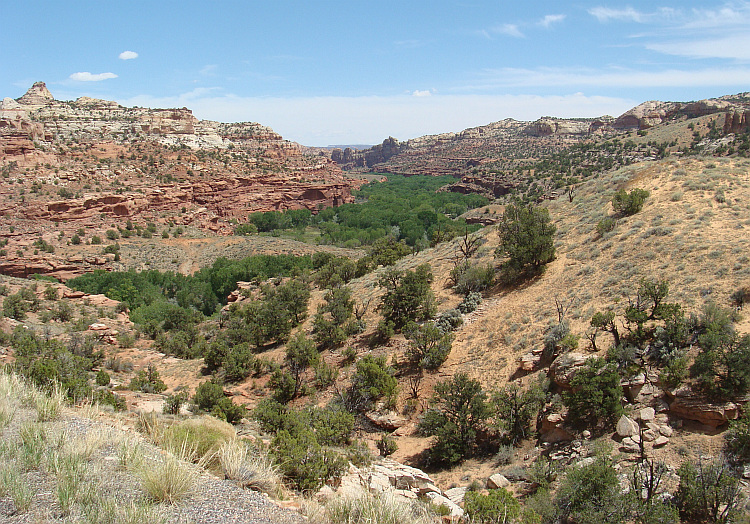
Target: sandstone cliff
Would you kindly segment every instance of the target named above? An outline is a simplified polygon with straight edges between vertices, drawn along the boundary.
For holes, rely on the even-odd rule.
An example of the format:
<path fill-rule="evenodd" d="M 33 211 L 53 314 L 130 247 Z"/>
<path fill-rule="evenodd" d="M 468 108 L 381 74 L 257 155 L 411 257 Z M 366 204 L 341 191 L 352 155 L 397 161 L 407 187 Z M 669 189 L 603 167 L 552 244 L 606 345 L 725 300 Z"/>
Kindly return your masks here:
<path fill-rule="evenodd" d="M 40 236 L 53 245 L 65 244 L 79 228 L 101 237 L 106 230 L 122 227 L 121 221 L 189 226 L 210 233 L 228 234 L 252 212 L 292 209 L 317 210 L 353 201 L 351 191 L 363 183 L 343 174 L 338 164 L 323 156 L 303 153 L 301 145 L 285 140 L 270 128 L 254 122 L 225 123 L 198 120 L 188 108 L 160 109 L 122 106 L 115 102 L 82 96 L 74 101 L 56 101 L 43 82 L 37 82 L 19 99 L 4 98 L 0 104 L 0 240 L 7 243 L 0 272 L 22 276 L 36 272 L 54 273 L 59 263 L 48 264 L 43 253 L 31 261 L 27 252 Z M 57 236 L 48 235 L 53 223 Z"/>

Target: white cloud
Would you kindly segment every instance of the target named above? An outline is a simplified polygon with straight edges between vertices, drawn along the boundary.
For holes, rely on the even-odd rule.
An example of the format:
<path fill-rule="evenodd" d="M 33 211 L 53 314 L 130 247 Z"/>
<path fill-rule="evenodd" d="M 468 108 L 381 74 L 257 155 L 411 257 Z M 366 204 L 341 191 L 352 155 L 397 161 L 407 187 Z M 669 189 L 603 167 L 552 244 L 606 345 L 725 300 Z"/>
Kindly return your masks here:
<path fill-rule="evenodd" d="M 116 78 L 119 76 L 110 72 L 95 74 L 88 72 L 77 72 L 70 75 L 69 77 L 71 80 L 85 82 L 96 82 Z"/>
<path fill-rule="evenodd" d="M 118 58 L 122 60 L 129 60 L 138 58 L 139 54 L 133 51 L 124 51 L 118 55 Z"/>
<path fill-rule="evenodd" d="M 136 105 L 150 107 L 190 107 L 198 118 L 227 122 L 254 121 L 271 127 L 285 138 L 307 145 L 324 145 L 348 143 L 377 144 L 390 135 L 402 140 L 430 134 L 457 131 L 508 118 L 532 121 L 544 115 L 563 117 L 594 117 L 606 114 L 618 115 L 641 102 L 634 100 L 577 94 L 561 96 L 513 95 L 434 95 L 417 99 L 411 94 L 392 96 L 273 98 L 261 97 L 240 97 L 232 95 L 215 95 L 197 96 L 194 91 L 175 97 L 158 98 L 145 95 L 129 99 L 118 99 L 119 103 L 128 106 Z"/>
<path fill-rule="evenodd" d="M 513 87 L 602 87 L 623 89 L 649 87 L 700 87 L 713 86 L 717 87 L 742 86 L 750 84 L 750 68 L 740 67 L 731 68 L 709 68 L 694 70 L 680 70 L 644 71 L 622 68 L 596 69 L 580 68 L 575 69 L 545 68 L 532 69 L 506 68 L 485 71 L 482 80 L 477 85 L 465 86 L 462 89 L 485 90 Z"/>
<path fill-rule="evenodd" d="M 631 7 L 627 7 L 622 9 L 616 9 L 599 6 L 588 10 L 589 14 L 597 18 L 601 22 L 606 22 L 610 20 L 615 20 L 639 22 L 640 23 L 645 21 L 647 15 L 636 10 Z"/>
<path fill-rule="evenodd" d="M 566 15 L 560 14 L 555 14 L 553 15 L 546 15 L 539 21 L 539 25 L 545 28 L 549 28 L 553 24 L 561 22 L 566 18 Z"/>
<path fill-rule="evenodd" d="M 647 44 L 646 48 L 665 54 L 695 58 L 717 58 L 741 60 L 750 60 L 750 35 L 743 30 L 739 33 L 711 39 L 691 39 L 687 41 L 677 41 Z"/>
<path fill-rule="evenodd" d="M 199 72 L 200 74 L 206 76 L 215 74 L 214 73 L 218 67 L 216 64 L 208 64 L 201 68 Z"/>
<path fill-rule="evenodd" d="M 520 30 L 518 25 L 514 24 L 503 24 L 492 29 L 493 32 L 496 33 L 518 38 L 523 38 L 524 34 Z"/>
<path fill-rule="evenodd" d="M 427 90 L 416 90 L 412 92 L 412 96 L 417 97 L 428 97 L 432 95 L 431 91 Z"/>

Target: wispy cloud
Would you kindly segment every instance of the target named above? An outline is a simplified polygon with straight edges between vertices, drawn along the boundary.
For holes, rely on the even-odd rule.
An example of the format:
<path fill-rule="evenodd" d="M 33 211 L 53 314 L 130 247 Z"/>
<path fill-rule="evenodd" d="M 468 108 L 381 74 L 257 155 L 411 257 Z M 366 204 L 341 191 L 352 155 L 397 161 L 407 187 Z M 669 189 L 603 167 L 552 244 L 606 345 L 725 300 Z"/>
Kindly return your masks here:
<path fill-rule="evenodd" d="M 611 20 L 630 21 L 641 23 L 645 21 L 648 15 L 638 11 L 631 7 L 619 8 L 620 9 L 598 6 L 588 10 L 589 13 L 601 22 L 607 22 Z"/>
<path fill-rule="evenodd" d="M 507 24 L 507 23 L 495 27 L 490 30 L 494 33 L 500 34 L 517 38 L 523 38 L 525 35 L 522 33 L 517 24 Z"/>
<path fill-rule="evenodd" d="M 567 16 L 563 14 L 551 14 L 543 17 L 537 24 L 545 28 L 549 28 L 551 25 L 562 22 Z"/>
<path fill-rule="evenodd" d="M 428 97 L 432 95 L 432 92 L 428 90 L 415 90 L 410 94 L 415 97 Z"/>
<path fill-rule="evenodd" d="M 118 55 L 118 58 L 122 60 L 130 60 L 135 59 L 139 56 L 137 52 L 131 51 L 128 50 L 123 52 Z"/>
<path fill-rule="evenodd" d="M 560 68 L 540 68 L 536 69 L 506 68 L 485 71 L 474 85 L 464 86 L 460 89 L 477 91 L 513 87 L 536 87 L 540 86 L 577 89 L 588 87 L 644 88 L 665 87 L 735 87 L 750 84 L 750 68 L 744 67 L 732 68 L 709 68 L 693 70 L 683 70 L 675 69 L 656 71 L 649 71 L 620 68 L 597 69 L 581 68 L 564 69 Z"/>
<path fill-rule="evenodd" d="M 667 42 L 646 44 L 646 48 L 665 54 L 695 58 L 717 58 L 750 61 L 750 35 L 743 31 L 740 33 L 716 38 L 700 39 L 678 40 Z"/>
<path fill-rule="evenodd" d="M 110 72 L 103 73 L 93 74 L 89 72 L 77 72 L 70 75 L 69 78 L 74 81 L 85 82 L 96 82 L 119 77 L 115 74 Z"/>
<path fill-rule="evenodd" d="M 213 75 L 216 70 L 219 67 L 215 64 L 207 64 L 202 68 L 200 69 L 199 74 L 206 76 Z"/>

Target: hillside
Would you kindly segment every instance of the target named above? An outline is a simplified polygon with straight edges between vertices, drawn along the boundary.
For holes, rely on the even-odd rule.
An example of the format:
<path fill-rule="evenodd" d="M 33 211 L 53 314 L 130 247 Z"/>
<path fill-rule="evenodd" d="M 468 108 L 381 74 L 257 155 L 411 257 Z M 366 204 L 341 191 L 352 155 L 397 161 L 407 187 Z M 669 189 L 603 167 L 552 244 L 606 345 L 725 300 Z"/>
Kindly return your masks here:
<path fill-rule="evenodd" d="M 746 92 L 713 99 L 690 102 L 645 102 L 617 117 L 606 116 L 590 119 L 567 119 L 544 117 L 530 123 L 509 119 L 457 132 L 421 137 L 400 142 L 392 136 L 368 150 L 334 149 L 326 153 L 345 170 L 352 172 L 386 172 L 410 175 L 450 175 L 460 180 L 452 190 L 483 192 L 497 197 L 512 192 L 528 190 L 529 180 L 539 169 L 538 163 L 548 157 L 565 152 L 572 147 L 589 145 L 598 148 L 609 139 L 621 143 L 632 141 L 636 147 L 624 149 L 621 144 L 607 152 L 599 150 L 594 160 L 590 157 L 573 167 L 586 168 L 588 163 L 598 167 L 606 157 L 613 160 L 605 165 L 609 168 L 638 161 L 656 154 L 655 146 L 665 144 L 666 151 L 675 152 L 689 148 L 692 137 L 686 126 L 697 119 L 715 121 L 723 135 L 747 131 L 750 98 Z M 547 197 L 554 195 L 559 186 L 553 183 L 548 185 L 542 194 Z M 550 175 L 543 170 L 536 183 L 544 184 Z M 564 176 L 575 176 L 574 169 L 570 169 Z M 658 130 L 669 129 L 666 137 Z"/>
<path fill-rule="evenodd" d="M 193 122 L 193 132 L 117 142 L 111 163 L 94 159 L 92 151 L 80 161 L 63 151 L 46 167 L 41 156 L 46 142 L 59 145 L 72 136 L 57 126 L 59 138 L 32 146 L 25 164 L 6 162 L 1 220 L 5 254 L 0 259 L 4 317 L 14 317 L 18 303 L 28 308 L 14 318 L 2 318 L 1 360 L 44 379 L 47 368 L 32 367 L 44 357 L 60 361 L 59 376 L 113 408 L 124 402 L 129 411 L 161 411 L 179 399 L 175 415 L 157 417 L 166 429 L 196 418 L 199 411 L 235 420 L 237 433 L 254 451 L 273 458 L 287 486 L 333 502 L 352 494 L 392 495 L 405 504 L 433 501 L 432 511 L 418 505 L 419 519 L 436 519 L 446 511 L 458 519 L 466 495 L 498 493 L 504 487 L 543 522 L 553 522 L 576 469 L 602 466 L 617 480 L 611 505 L 642 509 L 620 486 L 641 491 L 630 483 L 649 464 L 663 464 L 663 483 L 658 500 L 673 516 L 686 511 L 677 487 L 687 476 L 680 466 L 691 461 L 713 461 L 742 423 L 749 394 L 750 320 L 740 308 L 750 298 L 750 160 L 747 157 L 747 95 L 684 104 L 648 102 L 618 117 L 593 120 L 504 121 L 467 132 L 417 139 L 406 146 L 390 139 L 374 152 L 394 154 L 366 169 L 390 170 L 402 174 L 461 174 L 462 180 L 452 189 L 488 192 L 500 197 L 459 217 L 486 227 L 446 240 L 434 231 L 417 247 L 398 246 L 399 227 L 390 229 L 389 243 L 365 245 L 356 250 L 284 239 L 281 228 L 264 235 L 230 236 L 231 219 L 255 211 L 345 203 L 360 181 L 347 178 L 335 163 L 275 143 L 267 129 L 252 145 L 230 137 L 223 124 Z M 500 229 L 506 213 L 524 197 L 557 228 L 552 238 L 556 254 L 532 277 L 503 279 Z M 476 422 L 462 442 L 438 447 L 445 434 L 434 430 L 431 437 L 423 423 L 441 409 L 441 386 L 466 375 L 488 398 L 486 419 Z M 426 303 L 410 302 L 401 312 L 426 329 L 434 319 L 454 320 L 446 329 L 449 350 L 436 366 L 414 358 L 417 326 L 387 325 L 389 287 L 413 274 L 408 293 L 423 293 Z M 595 413 L 595 389 L 583 405 L 590 410 L 577 420 L 575 393 L 587 385 L 574 381 L 591 363 L 602 362 L 595 377 L 614 377 L 616 418 L 585 419 Z M 527 433 L 513 441 L 499 412 L 497 397 L 509 391 L 529 392 L 545 384 Z M 49 201 L 59 187 L 82 192 L 93 166 L 103 165 L 101 205 L 75 218 L 77 208 L 53 212 Z M 239 269 L 208 268 L 222 257 L 236 259 L 256 255 L 314 255 L 300 265 L 233 280 Z M 463 261 L 468 267 L 491 269 L 476 309 L 452 286 L 453 271 Z M 98 292 L 77 291 L 75 279 L 65 284 L 15 278 L 38 272 L 68 278 L 96 267 L 114 270 L 96 277 L 112 281 Z M 51 102 L 38 85 L 25 100 L 30 122 L 55 114 L 77 115 L 82 103 Z M 163 182 L 158 190 L 183 191 L 186 196 L 160 208 L 148 184 L 191 165 L 215 170 L 214 175 Z M 273 170 L 281 206 L 253 207 L 255 182 L 232 186 L 250 172 L 267 182 Z M 196 187 L 224 176 L 232 190 L 207 191 L 213 202 L 197 210 Z M 149 156 L 131 177 L 128 152 L 164 153 L 164 163 L 148 169 Z M 626 213 L 614 208 L 615 197 L 642 190 L 642 208 Z M 340 202 L 299 200 L 316 183 L 322 192 L 342 190 Z M 117 253 L 103 254 L 93 237 L 133 230 L 117 240 Z M 199 312 L 206 289 L 236 289 L 228 296 L 213 296 L 221 307 Z M 119 124 L 133 118 L 141 123 L 150 110 L 112 108 Z M 726 480 L 743 497 L 736 518 L 747 514 L 747 480 Z M 295 497 L 295 505 L 312 520 L 329 511 Z M 402 249 L 392 267 L 375 262 L 379 250 Z M 732 455 L 732 475 L 747 477 L 747 457 Z M 116 271 L 132 269 L 151 275 L 151 288 Z M 121 195 L 142 206 L 121 215 L 114 200 Z M 62 175 L 41 184 L 46 169 L 78 173 L 65 180 Z M 213 132 L 232 149 L 199 142 Z M 324 179 L 306 180 L 303 175 L 312 162 Z M 612 522 L 651 522 L 634 512 Z M 437 210 L 411 206 L 423 216 L 437 217 Z M 201 396 L 212 386 L 212 405 L 201 405 Z M 595 325 L 596 314 L 611 314 L 612 322 Z M 101 371 L 107 371 L 108 385 L 93 386 Z M 68 362 L 86 366 L 69 378 Z M 268 163 L 247 168 L 250 149 L 258 162 Z M 164 281 L 148 270 L 173 271 Z M 295 237 L 316 238 L 308 229 L 299 229 Z M 172 152 L 163 142 L 186 140 Z M 83 243 L 68 242 L 83 227 Z M 327 211 L 334 224 L 342 221 L 334 209 Z"/>
<path fill-rule="evenodd" d="M 74 101 L 56 101 L 43 82 L 36 83 L 19 100 L 4 98 L 0 106 L 0 228 L 2 240 L 7 241 L 0 265 L 0 273 L 24 277 L 37 272 L 66 277 L 99 267 L 112 268 L 111 260 L 103 257 L 57 256 L 31 249 L 34 242 L 41 239 L 53 248 L 66 246 L 75 233 L 86 243 L 92 237 L 106 238 L 106 230 L 122 227 L 126 221 L 142 236 L 141 229 L 148 229 L 147 237 L 187 229 L 200 236 L 227 235 L 252 212 L 291 209 L 318 209 L 353 201 L 351 191 L 363 183 L 344 175 L 336 165 L 322 157 L 303 154 L 299 145 L 285 140 L 269 128 L 256 123 L 227 124 L 197 120 L 189 109 L 126 108 L 110 101 L 82 97 Z"/>

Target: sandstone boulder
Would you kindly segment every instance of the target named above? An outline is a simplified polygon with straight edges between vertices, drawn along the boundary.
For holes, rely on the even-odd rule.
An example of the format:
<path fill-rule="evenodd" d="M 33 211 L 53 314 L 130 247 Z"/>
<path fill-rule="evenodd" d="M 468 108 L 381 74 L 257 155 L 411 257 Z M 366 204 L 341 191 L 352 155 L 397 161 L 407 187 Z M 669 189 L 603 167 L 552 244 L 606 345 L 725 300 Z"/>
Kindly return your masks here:
<path fill-rule="evenodd" d="M 557 442 L 570 441 L 574 440 L 574 436 L 571 432 L 564 428 L 564 419 L 561 414 L 553 413 L 543 417 L 541 427 L 540 426 L 541 440 L 544 442 L 549 442 L 553 443 Z"/>
<path fill-rule="evenodd" d="M 550 378 L 559 386 L 565 388 L 570 388 L 570 383 L 576 373 L 591 356 L 578 353 L 571 352 L 559 356 L 554 360 L 550 366 Z"/>
<path fill-rule="evenodd" d="M 685 419 L 697 421 L 701 423 L 715 428 L 735 419 L 739 416 L 739 410 L 737 404 L 730 402 L 712 402 L 693 394 L 687 390 L 680 390 L 674 400 L 670 405 L 670 413 Z"/>
<path fill-rule="evenodd" d="M 387 411 L 383 412 L 367 412 L 365 415 L 368 420 L 378 427 L 391 431 L 395 430 L 407 424 L 408 420 L 394 411 Z"/>
<path fill-rule="evenodd" d="M 510 481 L 502 474 L 497 473 L 490 476 L 487 480 L 487 489 L 495 489 L 504 488 L 510 485 Z"/>
<path fill-rule="evenodd" d="M 639 433 L 639 428 L 638 424 L 628 417 L 626 415 L 622 415 L 618 421 L 616 426 L 616 430 L 617 434 L 621 437 L 630 437 Z"/>

